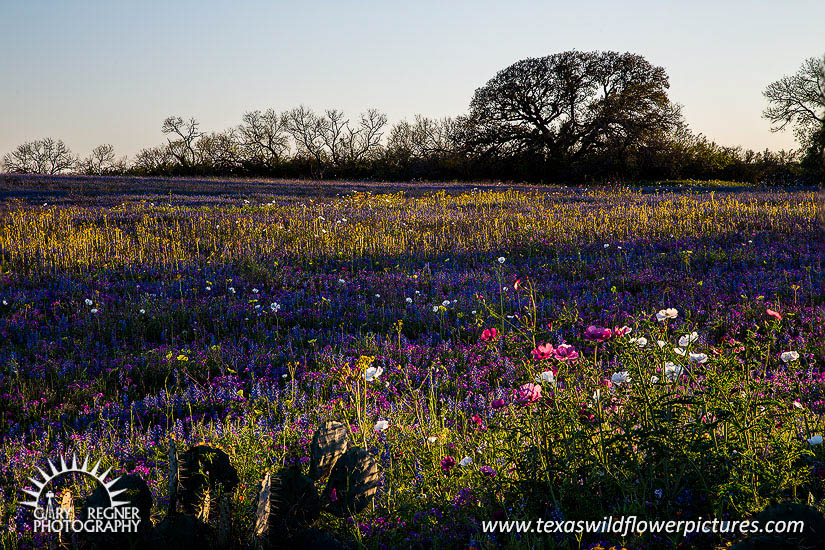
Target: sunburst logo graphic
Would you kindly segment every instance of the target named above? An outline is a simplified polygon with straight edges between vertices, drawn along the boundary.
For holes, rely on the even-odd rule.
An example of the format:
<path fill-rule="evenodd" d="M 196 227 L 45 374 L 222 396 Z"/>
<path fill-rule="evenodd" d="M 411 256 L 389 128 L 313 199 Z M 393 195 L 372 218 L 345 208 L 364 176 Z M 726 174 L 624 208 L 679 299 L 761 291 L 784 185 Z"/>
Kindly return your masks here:
<path fill-rule="evenodd" d="M 110 468 L 99 474 L 100 460 L 95 463 L 93 467 L 89 469 L 89 457 L 84 457 L 82 465 L 78 466 L 77 456 L 73 454 L 71 464 L 68 466 L 63 456 L 60 457 L 60 465 L 59 469 L 49 458 L 48 463 L 51 474 L 37 467 L 42 480 L 35 477 L 29 479 L 38 490 L 27 489 L 21 490 L 34 499 L 30 501 L 23 501 L 19 503 L 36 509 L 40 508 L 40 502 L 43 496 L 43 492 L 50 483 L 56 479 L 67 474 L 74 473 L 83 474 L 96 480 L 106 491 L 109 497 L 110 507 L 115 507 L 127 505 L 129 501 L 118 501 L 114 498 L 126 489 L 114 490 L 113 486 L 121 477 L 117 477 L 109 481 L 105 480 L 112 468 Z M 50 505 L 53 494 L 46 493 Z"/>

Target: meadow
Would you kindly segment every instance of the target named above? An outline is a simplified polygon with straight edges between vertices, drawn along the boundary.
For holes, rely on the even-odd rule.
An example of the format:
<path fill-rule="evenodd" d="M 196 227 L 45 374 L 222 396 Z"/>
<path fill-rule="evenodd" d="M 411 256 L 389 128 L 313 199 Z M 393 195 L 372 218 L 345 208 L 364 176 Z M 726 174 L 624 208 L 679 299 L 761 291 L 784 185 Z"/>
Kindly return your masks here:
<path fill-rule="evenodd" d="M 614 187 L 388 186 L 210 183 L 221 187 L 182 192 L 182 183 L 135 182 L 128 192 L 87 194 L 103 183 L 62 180 L 43 191 L 16 194 L 8 181 L 0 211 L 0 511 L 3 549 L 42 547 L 48 541 L 31 530 L 31 511 L 19 506 L 20 490 L 48 459 L 75 453 L 99 458 L 116 473 L 136 473 L 149 483 L 158 518 L 168 501 L 167 458 L 171 439 L 183 447 L 203 442 L 226 450 L 241 479 L 232 496 L 232 546 L 247 548 L 259 483 L 265 472 L 291 466 L 307 470 L 311 432 L 327 419 L 345 423 L 351 439 L 369 451 L 379 464 L 380 486 L 372 506 L 349 519 L 322 513 L 317 527 L 350 544 L 370 548 L 715 548 L 742 538 L 733 535 L 491 534 L 481 528 L 489 520 L 598 520 L 611 515 L 636 515 L 642 518 L 748 518 L 776 502 L 800 502 L 823 510 L 825 382 L 825 192 L 813 189 L 766 189 L 684 183 L 638 187 Z"/>

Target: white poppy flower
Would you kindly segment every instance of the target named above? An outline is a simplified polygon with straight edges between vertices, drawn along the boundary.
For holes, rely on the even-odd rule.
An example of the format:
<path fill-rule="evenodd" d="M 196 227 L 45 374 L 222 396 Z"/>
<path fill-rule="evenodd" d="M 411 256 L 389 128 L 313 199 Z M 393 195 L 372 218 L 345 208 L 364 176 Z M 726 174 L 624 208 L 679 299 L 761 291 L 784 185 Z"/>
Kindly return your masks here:
<path fill-rule="evenodd" d="M 632 338 L 631 337 L 630 342 L 636 344 L 639 348 L 643 348 L 647 346 L 648 342 L 648 340 L 644 337 L 638 337 L 636 338 Z"/>
<path fill-rule="evenodd" d="M 549 383 L 555 387 L 555 376 L 552 370 L 547 371 L 543 372 L 539 375 L 539 382 L 545 382 Z"/>
<path fill-rule="evenodd" d="M 683 371 L 683 367 L 679 366 L 672 362 L 667 362 L 665 365 L 664 372 L 666 377 L 669 381 L 673 381 L 677 380 Z"/>
<path fill-rule="evenodd" d="M 389 422 L 385 420 L 380 420 L 374 425 L 374 430 L 378 432 L 381 432 L 385 430 L 389 427 Z"/>
<path fill-rule="evenodd" d="M 624 383 L 630 383 L 632 380 L 629 375 L 628 371 L 619 371 L 621 372 L 614 373 L 611 378 L 611 382 L 616 385 L 620 385 Z"/>
<path fill-rule="evenodd" d="M 469 465 L 473 462 L 472 458 L 468 456 L 465 456 L 459 463 L 460 466 L 465 467 Z"/>
<path fill-rule="evenodd" d="M 675 319 L 678 315 L 678 310 L 674 308 L 667 308 L 659 311 L 656 315 L 656 319 L 661 322 L 670 319 Z"/>
<path fill-rule="evenodd" d="M 383 368 L 379 366 L 377 367 L 373 367 L 371 366 L 365 370 L 364 377 L 367 382 L 371 382 L 376 380 L 380 377 L 383 372 Z"/>
<path fill-rule="evenodd" d="M 795 351 L 788 351 L 784 352 L 780 355 L 780 359 L 785 363 L 796 361 L 800 358 L 799 353 Z"/>
<path fill-rule="evenodd" d="M 689 359 L 691 362 L 700 363 L 706 363 L 708 359 L 707 355 L 703 353 L 691 353 L 693 352 L 689 353 Z"/>
<path fill-rule="evenodd" d="M 693 332 L 687 335 L 683 335 L 679 340 L 679 344 L 682 348 L 686 348 L 692 343 L 698 340 L 699 336 L 697 332 Z"/>
<path fill-rule="evenodd" d="M 808 439 L 807 441 L 810 445 L 815 446 L 821 444 L 823 441 L 823 437 L 820 435 L 815 435 Z"/>

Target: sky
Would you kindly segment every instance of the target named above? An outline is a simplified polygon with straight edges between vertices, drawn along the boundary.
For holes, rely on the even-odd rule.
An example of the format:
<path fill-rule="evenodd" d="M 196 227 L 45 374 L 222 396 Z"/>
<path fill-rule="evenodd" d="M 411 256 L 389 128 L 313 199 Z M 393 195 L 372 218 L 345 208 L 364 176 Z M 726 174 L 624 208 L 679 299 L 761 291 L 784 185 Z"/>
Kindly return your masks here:
<path fill-rule="evenodd" d="M 758 150 L 795 148 L 793 132 L 773 133 L 761 114 L 766 104 L 761 92 L 771 82 L 798 69 L 804 59 L 825 54 L 825 1 L 689 1 L 544 2 L 506 1 L 311 2 L 180 0 L 168 1 L 0 0 L 0 156 L 24 141 L 48 136 L 63 139 L 74 152 L 85 156 L 96 144 L 112 143 L 120 156 L 166 141 L 160 130 L 163 119 L 172 114 L 197 117 L 205 131 L 221 130 L 238 124 L 244 111 L 271 108 L 281 111 L 303 104 L 318 110 L 338 107 L 352 117 L 372 106 L 386 112 L 391 122 L 421 114 L 433 117 L 465 114 L 475 89 L 485 84 L 496 72 L 519 60 L 573 49 L 631 51 L 666 69 L 670 79 L 670 99 L 681 104 L 690 128 L 719 143 Z"/>

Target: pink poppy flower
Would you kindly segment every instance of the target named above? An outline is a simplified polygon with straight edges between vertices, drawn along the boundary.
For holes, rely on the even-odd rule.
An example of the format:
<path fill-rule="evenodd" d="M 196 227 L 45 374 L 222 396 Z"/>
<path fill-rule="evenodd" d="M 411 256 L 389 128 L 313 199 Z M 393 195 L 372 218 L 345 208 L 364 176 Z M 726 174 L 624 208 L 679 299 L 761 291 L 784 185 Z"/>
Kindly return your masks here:
<path fill-rule="evenodd" d="M 523 406 L 528 406 L 538 401 L 541 397 L 541 386 L 532 383 L 528 383 L 519 387 L 516 391 L 516 402 Z"/>
<path fill-rule="evenodd" d="M 495 328 L 489 328 L 491 329 L 486 329 L 481 333 L 480 340 L 483 341 L 492 341 L 498 339 L 498 330 Z"/>
<path fill-rule="evenodd" d="M 610 329 L 593 325 L 586 328 L 585 337 L 588 339 L 593 340 L 598 342 L 602 342 L 608 339 L 612 336 L 612 332 Z"/>
<path fill-rule="evenodd" d="M 627 326 L 622 326 L 624 327 L 615 327 L 612 334 L 618 337 L 623 336 L 629 334 L 632 330 L 631 328 Z"/>
<path fill-rule="evenodd" d="M 560 361 L 571 362 L 575 361 L 579 358 L 579 354 L 572 345 L 566 344 L 562 344 L 553 350 L 554 358 Z"/>
<path fill-rule="evenodd" d="M 535 360 L 539 360 L 546 359 L 552 356 L 555 350 L 551 344 L 547 343 L 539 346 L 531 352 Z"/>
<path fill-rule="evenodd" d="M 766 310 L 767 314 L 768 315 L 775 318 L 776 319 L 782 321 L 783 317 L 780 313 L 769 308 Z"/>
<path fill-rule="evenodd" d="M 456 465 L 456 461 L 453 457 L 448 455 L 441 459 L 441 468 L 444 473 L 449 472 Z"/>
<path fill-rule="evenodd" d="M 586 404 L 582 404 L 578 412 L 579 418 L 582 423 L 594 423 L 596 420 L 596 416 L 594 413 Z"/>
<path fill-rule="evenodd" d="M 491 406 L 493 409 L 497 410 L 505 407 L 506 405 L 505 401 L 502 399 L 496 399 L 492 401 Z"/>

